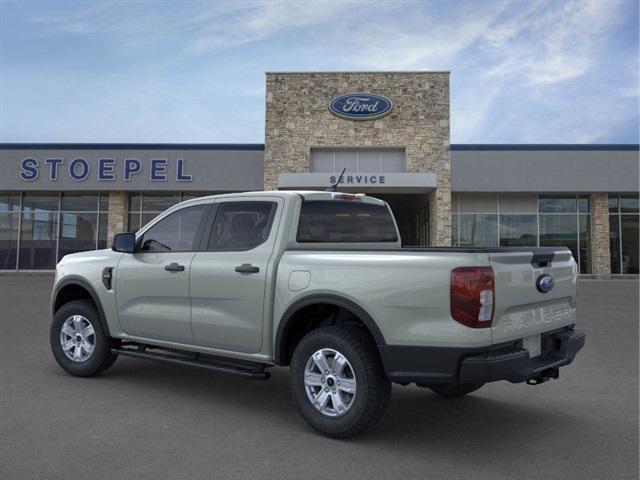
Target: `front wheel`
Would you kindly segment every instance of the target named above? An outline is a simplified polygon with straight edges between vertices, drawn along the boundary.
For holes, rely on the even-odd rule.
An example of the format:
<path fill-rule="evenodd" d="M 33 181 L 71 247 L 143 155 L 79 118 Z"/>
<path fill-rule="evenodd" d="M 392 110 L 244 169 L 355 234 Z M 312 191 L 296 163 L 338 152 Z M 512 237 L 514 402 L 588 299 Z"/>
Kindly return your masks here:
<path fill-rule="evenodd" d="M 108 369 L 115 361 L 118 356 L 111 353 L 112 340 L 109 336 L 93 303 L 86 300 L 77 300 L 65 304 L 55 313 L 50 333 L 50 343 L 54 357 L 61 368 L 70 374 L 76 376 L 85 377 L 94 375 Z"/>
<path fill-rule="evenodd" d="M 306 422 L 317 431 L 329 437 L 338 438 L 345 438 L 361 432 L 379 420 L 389 402 L 392 386 L 386 377 L 374 343 L 365 333 L 355 329 L 348 329 L 336 326 L 328 326 L 311 331 L 299 342 L 294 351 L 290 367 L 290 386 L 293 398 Z"/>

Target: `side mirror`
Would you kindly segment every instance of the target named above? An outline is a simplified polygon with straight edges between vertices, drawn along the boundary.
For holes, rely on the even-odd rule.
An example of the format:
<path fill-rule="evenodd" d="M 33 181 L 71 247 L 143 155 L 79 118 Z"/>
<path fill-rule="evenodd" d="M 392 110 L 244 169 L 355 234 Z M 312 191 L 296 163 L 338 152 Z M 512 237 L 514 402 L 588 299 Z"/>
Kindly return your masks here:
<path fill-rule="evenodd" d="M 112 249 L 115 251 L 125 253 L 134 253 L 135 251 L 136 242 L 135 233 L 129 233 L 120 233 L 115 235 L 113 240 Z"/>

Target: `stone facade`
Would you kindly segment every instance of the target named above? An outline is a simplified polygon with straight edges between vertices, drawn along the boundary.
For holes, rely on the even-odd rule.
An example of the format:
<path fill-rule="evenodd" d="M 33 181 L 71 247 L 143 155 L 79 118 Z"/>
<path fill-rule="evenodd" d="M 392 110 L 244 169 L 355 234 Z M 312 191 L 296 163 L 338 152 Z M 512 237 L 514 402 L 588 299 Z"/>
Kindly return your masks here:
<path fill-rule="evenodd" d="M 428 72 L 332 72 L 328 73 L 266 73 L 265 179 L 265 190 L 278 189 L 278 174 L 283 173 L 301 173 L 310 171 L 310 152 L 315 147 L 392 147 L 405 149 L 406 172 L 432 172 L 438 176 L 438 188 L 429 194 L 430 245 L 450 245 L 451 233 L 450 125 L 449 74 Z M 395 104 L 391 113 L 381 118 L 367 121 L 356 121 L 337 117 L 330 112 L 328 105 L 333 97 L 352 92 L 368 92 L 386 96 Z"/>
<path fill-rule="evenodd" d="M 128 208 L 129 194 L 128 192 L 119 191 L 109 192 L 108 218 L 107 239 L 107 246 L 111 247 L 115 234 L 127 231 Z"/>
<path fill-rule="evenodd" d="M 591 245 L 592 273 L 597 278 L 609 277 L 611 271 L 610 258 L 610 231 L 608 201 L 608 194 L 604 192 L 592 193 L 590 197 L 591 211 Z"/>

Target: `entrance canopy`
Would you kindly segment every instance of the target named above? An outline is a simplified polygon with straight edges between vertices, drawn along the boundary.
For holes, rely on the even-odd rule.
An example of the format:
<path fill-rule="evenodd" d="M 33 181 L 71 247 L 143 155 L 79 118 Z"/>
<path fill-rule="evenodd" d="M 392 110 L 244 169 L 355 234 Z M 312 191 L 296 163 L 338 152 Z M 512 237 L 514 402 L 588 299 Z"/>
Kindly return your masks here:
<path fill-rule="evenodd" d="M 378 193 L 427 193 L 437 188 L 437 175 L 433 173 L 388 173 L 380 172 L 368 173 L 364 172 L 350 173 L 346 172 L 340 183 L 341 189 L 355 192 Z M 278 177 L 278 188 L 283 190 L 302 189 L 325 189 L 336 183 L 340 173 L 332 173 L 281 173 Z"/>

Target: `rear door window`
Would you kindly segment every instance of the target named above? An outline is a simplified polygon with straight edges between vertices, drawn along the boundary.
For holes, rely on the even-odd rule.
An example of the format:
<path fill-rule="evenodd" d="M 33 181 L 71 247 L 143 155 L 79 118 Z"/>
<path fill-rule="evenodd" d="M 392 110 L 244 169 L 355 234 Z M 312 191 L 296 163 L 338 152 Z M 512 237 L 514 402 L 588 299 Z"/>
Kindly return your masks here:
<path fill-rule="evenodd" d="M 207 251 L 239 251 L 250 250 L 267 241 L 270 232 L 277 206 L 277 202 L 257 201 L 243 201 L 241 202 L 225 202 L 220 204 L 211 231 L 207 247 Z"/>
<path fill-rule="evenodd" d="M 397 242 L 397 233 L 393 219 L 389 210 L 386 205 L 379 205 L 350 201 L 328 200 L 330 201 L 304 201 L 301 208 L 297 237 L 298 243 L 383 242 Z"/>

